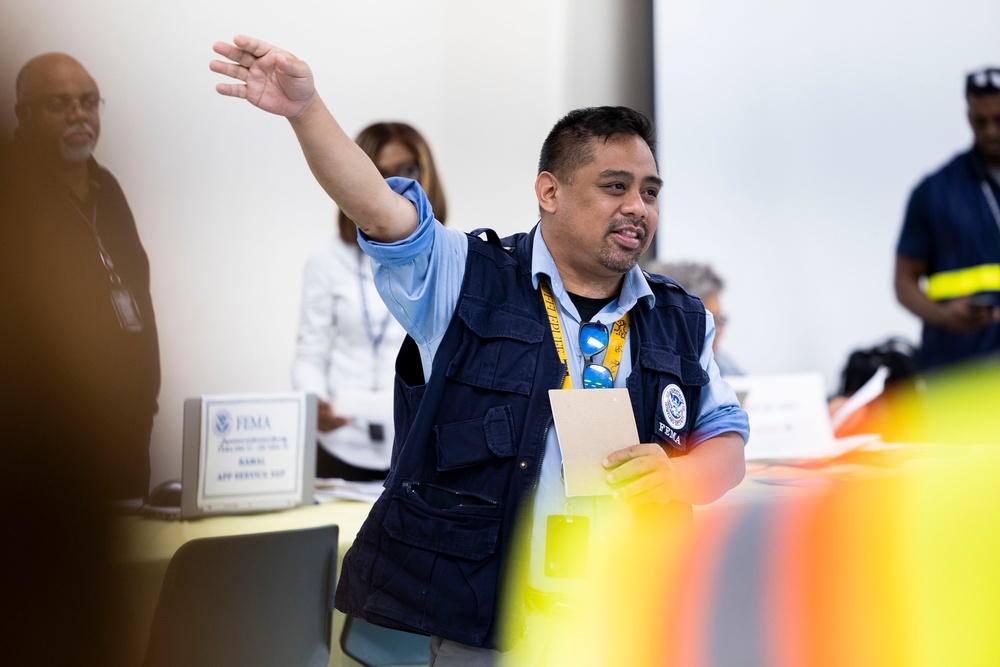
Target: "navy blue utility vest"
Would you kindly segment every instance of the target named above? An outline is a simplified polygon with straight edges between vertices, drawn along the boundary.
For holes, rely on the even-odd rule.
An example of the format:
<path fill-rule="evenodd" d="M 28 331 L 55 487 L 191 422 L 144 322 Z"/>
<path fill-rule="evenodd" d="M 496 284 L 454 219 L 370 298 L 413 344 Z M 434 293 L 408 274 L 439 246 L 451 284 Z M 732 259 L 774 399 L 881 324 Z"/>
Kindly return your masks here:
<path fill-rule="evenodd" d="M 521 506 L 530 499 L 539 475 L 547 432 L 553 422 L 547 391 L 561 386 L 562 373 L 543 302 L 531 279 L 532 234 L 519 234 L 500 241 L 490 230 L 487 241 L 470 234 L 467 264 L 457 308 L 434 358 L 430 379 L 426 384 L 417 346 L 408 336 L 396 358 L 395 439 L 392 464 L 386 486 L 344 558 L 336 599 L 336 608 L 378 624 L 437 636 L 474 646 L 496 647 L 498 639 L 497 610 L 505 563 Z M 648 278 L 657 302 L 652 309 L 641 301 L 631 310 L 630 341 L 633 369 L 626 382 L 642 442 L 662 442 L 670 455 L 683 455 L 708 377 L 699 362 L 707 322 L 702 304 L 670 280 L 655 275 Z M 668 415 L 680 389 L 687 415 L 679 429 L 677 415 Z"/>

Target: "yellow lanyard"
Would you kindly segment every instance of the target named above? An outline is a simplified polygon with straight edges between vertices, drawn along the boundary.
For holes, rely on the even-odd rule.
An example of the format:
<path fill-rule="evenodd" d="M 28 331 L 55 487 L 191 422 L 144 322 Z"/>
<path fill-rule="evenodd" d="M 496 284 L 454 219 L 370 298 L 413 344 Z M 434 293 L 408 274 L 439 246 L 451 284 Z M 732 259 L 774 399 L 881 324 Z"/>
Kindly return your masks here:
<path fill-rule="evenodd" d="M 564 377 L 562 389 L 570 389 L 572 386 L 565 343 L 554 297 L 546 280 L 541 277 L 539 282 L 557 352 L 564 369 Z M 625 340 L 628 327 L 629 316 L 627 312 L 613 325 L 603 365 L 610 370 L 613 379 L 616 375 L 624 348 Z"/>

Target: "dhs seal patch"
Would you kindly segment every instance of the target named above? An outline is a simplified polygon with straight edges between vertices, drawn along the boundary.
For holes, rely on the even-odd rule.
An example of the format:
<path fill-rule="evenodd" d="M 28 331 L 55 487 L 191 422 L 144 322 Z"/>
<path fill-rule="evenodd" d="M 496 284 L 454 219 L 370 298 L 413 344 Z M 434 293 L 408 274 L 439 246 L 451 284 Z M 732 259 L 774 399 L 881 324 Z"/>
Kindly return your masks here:
<path fill-rule="evenodd" d="M 228 434 L 233 425 L 233 419 L 231 415 L 228 411 L 223 409 L 216 413 L 212 425 L 212 429 L 218 437 L 222 437 Z"/>
<path fill-rule="evenodd" d="M 685 426 L 687 418 L 687 406 L 685 397 L 681 389 L 675 384 L 670 384 L 664 390 L 661 396 L 661 408 L 664 416 L 669 426 L 676 431 L 681 429 Z"/>

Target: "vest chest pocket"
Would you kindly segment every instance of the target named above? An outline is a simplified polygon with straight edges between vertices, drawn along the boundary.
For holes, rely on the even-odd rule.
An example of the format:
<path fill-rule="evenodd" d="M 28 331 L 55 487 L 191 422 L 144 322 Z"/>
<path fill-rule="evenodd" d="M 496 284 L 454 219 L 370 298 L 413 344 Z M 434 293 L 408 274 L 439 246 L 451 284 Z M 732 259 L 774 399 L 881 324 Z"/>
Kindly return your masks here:
<path fill-rule="evenodd" d="M 455 314 L 464 324 L 463 338 L 448 368 L 447 375 L 449 379 L 469 385 L 489 390 L 510 392 L 527 396 L 530 392 L 537 369 L 539 348 L 545 334 L 545 326 L 528 312 L 510 307 L 506 304 L 495 304 L 473 297 L 465 297 Z"/>

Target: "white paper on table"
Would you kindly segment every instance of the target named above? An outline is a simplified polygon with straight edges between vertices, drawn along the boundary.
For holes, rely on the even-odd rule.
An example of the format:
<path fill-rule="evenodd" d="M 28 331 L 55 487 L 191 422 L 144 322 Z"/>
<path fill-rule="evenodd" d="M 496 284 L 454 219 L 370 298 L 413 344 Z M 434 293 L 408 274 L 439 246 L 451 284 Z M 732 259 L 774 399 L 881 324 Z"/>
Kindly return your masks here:
<path fill-rule="evenodd" d="M 383 490 L 383 481 L 362 482 L 345 480 L 340 478 L 318 478 L 315 483 L 314 495 L 316 500 L 320 502 L 331 500 L 355 500 L 367 502 L 373 502 L 378 499 Z"/>
<path fill-rule="evenodd" d="M 845 401 L 830 418 L 832 428 L 834 431 L 838 428 L 853 414 L 859 409 L 873 400 L 883 393 L 886 381 L 890 371 L 889 367 L 883 365 L 878 368 L 869 380 Z"/>
<path fill-rule="evenodd" d="M 353 420 L 342 428 L 357 429 L 365 438 L 369 437 L 371 423 L 381 426 L 383 434 L 383 442 L 391 446 L 394 435 L 393 412 L 393 392 L 389 390 L 372 391 L 356 390 L 340 390 L 332 400 L 335 413 L 339 416 L 349 417 Z M 330 430 L 329 435 L 337 432 Z"/>
<path fill-rule="evenodd" d="M 610 495 L 612 491 L 607 482 L 607 471 L 603 466 L 603 460 L 609 454 L 621 448 L 640 443 L 627 388 L 609 389 L 549 390 L 549 396 L 563 462 L 564 479 L 567 497 L 599 495 Z"/>
<path fill-rule="evenodd" d="M 830 422 L 823 379 L 821 373 L 790 373 L 788 374 L 729 376 L 725 379 L 740 397 L 742 407 L 748 414 L 750 425 L 750 436 L 745 451 L 746 460 L 782 460 L 831 458 L 864 444 L 868 439 L 852 438 L 836 439 Z"/>

